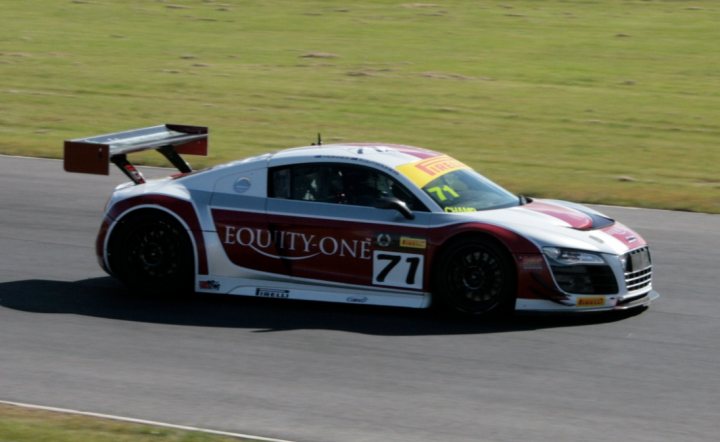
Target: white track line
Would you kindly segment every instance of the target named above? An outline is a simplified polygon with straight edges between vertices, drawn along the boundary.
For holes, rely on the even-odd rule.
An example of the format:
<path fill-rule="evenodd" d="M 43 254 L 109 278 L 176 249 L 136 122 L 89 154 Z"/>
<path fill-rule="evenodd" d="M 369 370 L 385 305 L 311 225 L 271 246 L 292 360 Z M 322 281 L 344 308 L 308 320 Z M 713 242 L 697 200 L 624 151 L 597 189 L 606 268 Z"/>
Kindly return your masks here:
<path fill-rule="evenodd" d="M 290 441 L 237 433 L 214 430 L 182 425 L 178 425 L 154 421 L 105 414 L 68 409 L 29 404 L 0 400 L 0 404 L 8 405 L 38 410 L 55 412 L 85 416 L 118 421 L 180 430 L 200 432 L 210 434 L 248 439 L 261 442 L 292 442 Z"/>

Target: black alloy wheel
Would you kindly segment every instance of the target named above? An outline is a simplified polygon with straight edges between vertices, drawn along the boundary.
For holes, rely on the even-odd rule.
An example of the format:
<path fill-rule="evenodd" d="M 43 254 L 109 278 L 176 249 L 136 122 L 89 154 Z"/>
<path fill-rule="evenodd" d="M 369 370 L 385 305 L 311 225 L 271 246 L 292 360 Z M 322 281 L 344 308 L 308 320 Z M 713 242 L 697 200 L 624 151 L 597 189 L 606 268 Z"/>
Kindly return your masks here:
<path fill-rule="evenodd" d="M 465 239 L 450 244 L 439 256 L 433 279 L 433 295 L 441 306 L 456 312 L 468 315 L 479 315 L 494 312 L 507 312 L 513 309 L 515 297 L 516 276 L 510 255 L 504 248 L 492 241 L 481 239 Z"/>
<path fill-rule="evenodd" d="M 123 219 L 117 227 L 111 238 L 109 258 L 111 271 L 128 286 L 144 293 L 164 294 L 191 291 L 193 281 L 193 257 L 191 244 L 188 235 L 178 222 L 165 213 L 143 213 Z"/>

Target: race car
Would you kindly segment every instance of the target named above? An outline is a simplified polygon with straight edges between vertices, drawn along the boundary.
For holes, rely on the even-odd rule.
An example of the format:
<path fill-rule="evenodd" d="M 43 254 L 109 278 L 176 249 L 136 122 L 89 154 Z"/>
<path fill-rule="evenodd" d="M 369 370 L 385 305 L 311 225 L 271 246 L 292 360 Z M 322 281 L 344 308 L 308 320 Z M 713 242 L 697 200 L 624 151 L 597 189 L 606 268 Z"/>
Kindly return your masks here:
<path fill-rule="evenodd" d="M 180 154 L 208 155 L 208 127 L 166 124 L 156 126 L 64 141 L 64 168 L 70 172 L 109 174 L 109 162 L 116 164 L 131 181 L 117 187 L 108 201 L 96 243 L 97 256 L 103 269 L 132 289 L 148 293 L 200 292 L 255 297 L 422 308 L 437 306 L 470 315 L 509 311 L 590 312 L 644 307 L 659 296 L 652 286 L 652 262 L 648 244 L 638 233 L 593 209 L 569 202 L 517 196 L 488 179 L 460 161 L 438 152 L 412 146 L 375 143 L 316 144 L 269 153 L 194 172 Z M 162 179 L 147 180 L 128 160 L 128 154 L 151 149 L 162 153 L 180 172 Z"/>

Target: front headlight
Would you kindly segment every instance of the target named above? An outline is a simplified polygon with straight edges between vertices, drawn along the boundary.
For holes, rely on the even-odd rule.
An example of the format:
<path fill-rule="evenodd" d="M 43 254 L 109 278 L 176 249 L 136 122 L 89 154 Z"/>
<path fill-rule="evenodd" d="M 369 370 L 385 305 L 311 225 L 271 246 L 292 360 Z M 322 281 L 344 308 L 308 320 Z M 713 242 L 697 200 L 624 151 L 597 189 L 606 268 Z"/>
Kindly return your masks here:
<path fill-rule="evenodd" d="M 605 265 L 606 263 L 602 256 L 595 253 L 555 247 L 544 247 L 543 252 L 551 261 L 553 263 L 569 266 L 574 265 Z"/>
<path fill-rule="evenodd" d="M 574 294 L 586 294 L 609 295 L 618 293 L 618 284 L 612 269 L 601 255 L 597 253 L 554 247 L 544 247 L 543 252 L 548 261 L 556 283 L 560 289 L 567 293 Z"/>

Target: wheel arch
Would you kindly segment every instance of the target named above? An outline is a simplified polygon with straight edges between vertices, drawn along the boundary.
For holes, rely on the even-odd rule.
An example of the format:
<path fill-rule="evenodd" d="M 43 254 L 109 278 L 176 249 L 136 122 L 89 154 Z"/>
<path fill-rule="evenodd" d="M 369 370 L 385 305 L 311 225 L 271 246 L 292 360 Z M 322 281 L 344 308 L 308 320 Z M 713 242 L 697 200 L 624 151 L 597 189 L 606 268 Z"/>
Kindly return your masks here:
<path fill-rule="evenodd" d="M 111 274 L 112 272 L 108 257 L 110 241 L 116 228 L 131 216 L 138 216 L 149 213 L 159 213 L 170 217 L 182 227 L 190 241 L 193 255 L 194 269 L 194 279 L 199 275 L 208 275 L 208 261 L 203 234 L 195 208 L 191 202 L 161 195 L 152 195 L 148 197 L 136 197 L 121 201 L 113 206 L 107 213 L 106 219 L 112 220 L 108 227 L 103 240 L 102 255 L 103 263 Z"/>
<path fill-rule="evenodd" d="M 520 255 L 541 253 L 536 245 L 517 233 L 502 227 L 480 223 L 473 223 L 457 226 L 450 231 L 440 232 L 430 242 L 435 246 L 428 265 L 428 286 L 432 295 L 431 304 L 436 305 L 437 301 L 436 294 L 436 273 L 441 268 L 442 258 L 447 251 L 462 243 L 471 240 L 478 240 L 492 244 L 505 255 L 505 261 L 510 267 L 512 273 L 513 285 L 512 301 L 509 303 L 513 306 L 520 293 L 521 280 L 521 266 L 518 260 Z"/>
<path fill-rule="evenodd" d="M 512 231 L 498 226 L 478 223 L 474 223 L 457 226 L 450 231 L 441 232 L 430 240 L 435 249 L 432 254 L 432 258 L 429 263 L 429 269 L 432 270 L 436 265 L 437 258 L 442 255 L 443 251 L 456 242 L 469 239 L 480 239 L 492 242 L 506 251 L 513 264 L 516 275 L 518 270 L 518 263 L 515 256 L 519 254 L 527 254 L 540 253 L 539 249 L 531 241 Z"/>
<path fill-rule="evenodd" d="M 519 276 L 517 263 L 513 252 L 506 243 L 496 236 L 489 232 L 485 231 L 462 231 L 446 239 L 434 252 L 431 260 L 429 264 L 429 288 L 432 293 L 435 284 L 434 280 L 436 270 L 440 264 L 439 258 L 443 256 L 445 252 L 453 247 L 457 244 L 471 240 L 480 240 L 486 242 L 492 243 L 505 253 L 508 261 L 512 267 L 512 271 L 515 277 L 516 283 Z M 517 288 L 515 295 L 517 297 Z"/>
<path fill-rule="evenodd" d="M 185 221 L 174 212 L 162 206 L 150 205 L 140 205 L 131 208 L 122 213 L 112 224 L 108 230 L 105 240 L 104 253 L 103 259 L 110 273 L 114 273 L 112 267 L 110 257 L 112 251 L 114 234 L 120 226 L 134 218 L 150 217 L 157 216 L 168 218 L 179 225 L 191 243 L 191 251 L 193 256 L 194 270 L 196 276 L 198 272 L 198 260 L 197 245 L 190 229 Z"/>

